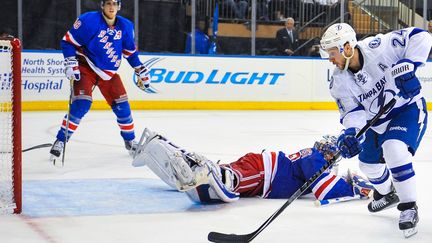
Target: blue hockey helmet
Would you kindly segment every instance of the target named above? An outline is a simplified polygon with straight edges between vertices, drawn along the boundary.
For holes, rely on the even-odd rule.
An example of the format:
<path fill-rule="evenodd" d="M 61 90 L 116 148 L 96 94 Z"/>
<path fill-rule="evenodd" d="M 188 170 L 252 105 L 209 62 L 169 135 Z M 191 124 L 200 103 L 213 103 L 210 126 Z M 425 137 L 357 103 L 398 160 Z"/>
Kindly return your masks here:
<path fill-rule="evenodd" d="M 314 147 L 316 149 L 321 153 L 323 154 L 326 160 L 339 160 L 340 158 L 340 153 L 338 153 L 337 141 L 337 137 L 330 135 L 324 135 L 322 139 L 318 141 L 315 142 Z"/>
<path fill-rule="evenodd" d="M 118 8 L 120 11 L 121 7 L 121 0 L 109 0 L 111 1 L 118 4 Z M 107 0 L 101 0 L 101 6 L 103 6 Z"/>

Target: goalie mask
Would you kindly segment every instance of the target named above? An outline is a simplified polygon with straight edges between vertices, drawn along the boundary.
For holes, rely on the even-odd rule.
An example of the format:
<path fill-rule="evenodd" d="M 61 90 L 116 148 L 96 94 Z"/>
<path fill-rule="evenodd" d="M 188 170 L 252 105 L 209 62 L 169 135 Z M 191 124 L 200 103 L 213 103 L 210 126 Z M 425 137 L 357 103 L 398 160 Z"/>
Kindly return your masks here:
<path fill-rule="evenodd" d="M 121 8 L 121 0 L 101 0 L 101 6 L 102 8 L 107 1 L 111 1 L 118 4 L 118 10 L 122 9 Z"/>
<path fill-rule="evenodd" d="M 340 155 L 338 152 L 337 142 L 337 138 L 334 136 L 328 135 L 324 135 L 322 139 L 316 142 L 315 141 L 314 148 L 316 149 L 321 153 L 325 156 L 324 157 L 327 161 L 334 160 L 338 161 L 340 159 Z"/>

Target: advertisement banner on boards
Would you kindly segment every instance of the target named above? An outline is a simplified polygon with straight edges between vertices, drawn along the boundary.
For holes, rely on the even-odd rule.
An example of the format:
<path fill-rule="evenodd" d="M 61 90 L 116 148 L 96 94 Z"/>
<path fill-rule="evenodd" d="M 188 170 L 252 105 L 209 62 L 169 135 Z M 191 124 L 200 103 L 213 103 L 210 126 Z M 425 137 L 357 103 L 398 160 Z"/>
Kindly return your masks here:
<path fill-rule="evenodd" d="M 148 94 L 135 87 L 136 78 L 133 69 L 128 65 L 127 60 L 124 60 L 118 72 L 122 79 L 128 93 L 129 99 L 135 101 L 149 101 L 153 100 L 162 101 L 252 101 L 263 102 L 267 101 L 296 102 L 326 102 L 333 101 L 328 90 L 328 85 L 334 66 L 326 60 L 307 58 L 236 57 L 220 57 L 177 55 L 140 55 L 140 59 L 150 70 L 152 86 L 158 90 L 158 94 Z M 23 101 L 44 101 L 49 100 L 60 101 L 68 99 L 69 91 L 69 83 L 64 74 L 63 56 L 60 51 L 46 52 L 38 52 L 33 51 L 22 53 L 22 77 Z M 423 85 L 423 91 L 427 99 L 432 96 L 432 63 L 428 62 L 425 67 L 419 68 L 417 74 Z M 105 100 L 96 88 L 93 96 L 94 100 Z"/>

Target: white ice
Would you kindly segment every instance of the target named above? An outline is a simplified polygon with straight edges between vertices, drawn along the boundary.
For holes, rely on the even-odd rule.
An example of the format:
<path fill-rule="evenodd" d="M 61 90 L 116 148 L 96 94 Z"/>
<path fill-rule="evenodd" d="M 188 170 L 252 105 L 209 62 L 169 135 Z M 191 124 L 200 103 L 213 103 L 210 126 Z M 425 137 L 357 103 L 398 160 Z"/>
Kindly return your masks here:
<path fill-rule="evenodd" d="M 132 167 L 130 158 L 125 149 L 113 114 L 108 111 L 91 111 L 82 121 L 80 126 L 67 146 L 65 164 L 63 168 L 54 167 L 48 160 L 48 147 L 23 153 L 23 214 L 0 216 L 0 243 L 26 242 L 73 243 L 92 242 L 207 242 L 207 234 L 211 231 L 241 234 L 252 232 L 286 201 L 253 198 L 241 199 L 237 203 L 205 206 L 192 204 L 184 194 L 170 190 L 145 167 Z M 291 152 L 310 146 L 324 134 L 335 134 L 341 130 L 336 111 L 135 111 L 134 115 L 137 137 L 146 126 L 162 134 L 183 147 L 203 154 L 212 159 L 228 163 L 248 152 L 260 152 L 263 148 Z M 253 241 L 255 242 L 339 242 L 358 243 L 432 242 L 432 200 L 429 176 L 432 170 L 431 155 L 432 136 L 429 128 L 415 158 L 415 164 L 418 186 L 418 200 L 420 220 L 418 228 L 420 233 L 406 240 L 398 228 L 399 212 L 395 208 L 371 215 L 366 209 L 367 201 L 358 200 L 321 207 L 315 207 L 311 199 L 297 199 Z M 23 117 L 23 148 L 53 141 L 64 112 L 24 112 Z M 357 169 L 357 160 L 341 160 L 340 171 L 348 168 Z"/>

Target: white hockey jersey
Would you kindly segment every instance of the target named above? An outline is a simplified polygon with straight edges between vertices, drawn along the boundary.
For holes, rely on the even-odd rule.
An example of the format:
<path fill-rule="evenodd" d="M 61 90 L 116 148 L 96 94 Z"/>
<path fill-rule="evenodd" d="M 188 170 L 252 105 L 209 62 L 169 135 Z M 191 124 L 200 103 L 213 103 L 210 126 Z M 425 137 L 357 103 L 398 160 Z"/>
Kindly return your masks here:
<path fill-rule="evenodd" d="M 384 105 L 400 92 L 390 74 L 390 70 L 392 66 L 402 59 L 409 59 L 415 63 L 416 67 L 424 65 L 426 61 L 432 45 L 432 36 L 424 30 L 412 27 L 385 34 L 379 34 L 373 37 L 369 37 L 357 43 L 363 58 L 363 68 L 356 73 L 353 73 L 349 70 L 345 71 L 335 68 L 329 86 L 331 94 L 336 101 L 340 112 L 340 121 L 346 128 L 351 127 L 361 128 L 365 125 L 367 121 L 372 119 Z M 388 112 L 382 116 L 372 128 L 380 134 L 384 132 L 389 122 L 403 107 L 415 102 L 423 97 L 421 93 L 411 99 L 407 99 L 399 98 L 395 106 Z"/>

